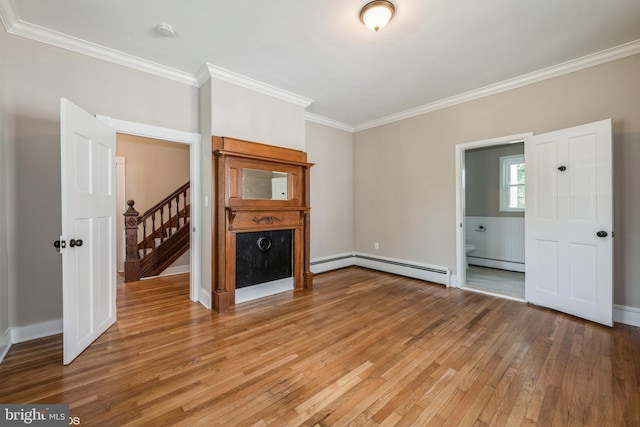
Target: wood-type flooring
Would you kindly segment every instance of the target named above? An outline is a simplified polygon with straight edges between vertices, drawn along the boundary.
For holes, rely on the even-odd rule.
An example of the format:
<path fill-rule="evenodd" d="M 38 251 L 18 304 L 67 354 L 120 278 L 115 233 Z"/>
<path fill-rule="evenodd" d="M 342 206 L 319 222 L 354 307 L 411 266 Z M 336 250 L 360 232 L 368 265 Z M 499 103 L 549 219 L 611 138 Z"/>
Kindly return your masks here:
<path fill-rule="evenodd" d="M 118 285 L 118 321 L 69 366 L 62 366 L 62 339 L 60 335 L 13 345 L 0 368 L 0 403 L 68 403 L 71 415 L 83 426 L 337 426 L 346 425 L 549 426 L 640 426 L 640 328 L 616 324 L 613 329 L 539 307 L 360 268 L 352 267 L 314 276 L 314 291 L 287 292 L 236 306 L 229 313 L 218 315 L 189 300 L 188 276 L 179 276 Z"/>

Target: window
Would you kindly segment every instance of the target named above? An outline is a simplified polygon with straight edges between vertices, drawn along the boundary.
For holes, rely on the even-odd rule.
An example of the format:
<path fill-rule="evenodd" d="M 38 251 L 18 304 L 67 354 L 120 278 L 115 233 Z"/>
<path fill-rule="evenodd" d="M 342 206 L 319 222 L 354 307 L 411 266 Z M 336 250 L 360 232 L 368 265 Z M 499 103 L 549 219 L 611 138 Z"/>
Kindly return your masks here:
<path fill-rule="evenodd" d="M 525 207 L 525 166 L 524 155 L 514 155 L 510 156 L 504 156 L 500 157 L 500 211 L 524 211 Z"/>

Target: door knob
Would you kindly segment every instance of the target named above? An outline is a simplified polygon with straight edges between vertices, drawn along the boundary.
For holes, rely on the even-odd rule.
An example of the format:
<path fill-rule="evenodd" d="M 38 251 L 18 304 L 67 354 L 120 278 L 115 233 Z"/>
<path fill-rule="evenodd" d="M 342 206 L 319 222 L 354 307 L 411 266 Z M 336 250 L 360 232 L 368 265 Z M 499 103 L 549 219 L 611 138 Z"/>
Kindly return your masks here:
<path fill-rule="evenodd" d="M 80 239 L 71 239 L 69 243 L 69 246 L 72 247 L 79 247 L 83 245 L 83 241 Z"/>
<path fill-rule="evenodd" d="M 598 231 L 596 234 L 597 237 L 603 238 L 608 236 L 608 233 L 605 231 Z"/>
<path fill-rule="evenodd" d="M 65 248 L 66 248 L 66 242 L 65 240 L 59 241 L 61 240 L 56 240 L 53 245 L 56 249 Z"/>
<path fill-rule="evenodd" d="M 564 165 L 557 168 L 557 169 L 562 172 L 566 171 L 567 167 L 566 169 L 566 165 L 565 167 Z"/>

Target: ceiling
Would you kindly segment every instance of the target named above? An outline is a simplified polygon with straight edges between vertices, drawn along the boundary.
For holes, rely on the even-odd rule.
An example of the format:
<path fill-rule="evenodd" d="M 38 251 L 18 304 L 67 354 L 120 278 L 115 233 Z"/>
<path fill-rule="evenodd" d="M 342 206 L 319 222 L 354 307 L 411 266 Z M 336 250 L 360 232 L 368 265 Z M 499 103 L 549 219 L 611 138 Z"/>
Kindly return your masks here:
<path fill-rule="evenodd" d="M 210 0 L 0 0 L 0 12 L 7 31 L 76 49 L 86 41 L 92 52 L 103 52 L 107 58 L 134 58 L 176 77 L 196 82 L 194 75 L 206 63 L 312 100 L 307 112 L 354 129 L 375 121 L 468 93 L 534 74 L 544 76 L 548 68 L 613 48 L 633 53 L 640 52 L 640 0 L 393 0 L 397 13 L 387 27 L 376 33 L 365 28 L 359 20 L 359 10 L 368 0 L 236 0 L 232 1 Z M 177 32 L 174 38 L 161 37 L 153 28 L 160 22 L 172 25 Z"/>

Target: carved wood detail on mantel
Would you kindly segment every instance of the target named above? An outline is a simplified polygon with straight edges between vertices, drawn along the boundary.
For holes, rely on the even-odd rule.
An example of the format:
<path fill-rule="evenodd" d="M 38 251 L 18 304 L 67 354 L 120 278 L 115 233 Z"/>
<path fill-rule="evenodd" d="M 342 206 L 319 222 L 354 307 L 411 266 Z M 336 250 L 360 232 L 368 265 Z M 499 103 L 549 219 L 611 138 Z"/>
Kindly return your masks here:
<path fill-rule="evenodd" d="M 224 137 L 213 136 L 212 141 L 214 160 L 212 179 L 212 187 L 215 193 L 215 202 L 213 206 L 212 297 L 212 307 L 218 312 L 224 312 L 235 304 L 235 281 L 236 233 L 246 232 L 293 229 L 293 278 L 295 290 L 312 289 L 312 275 L 310 268 L 310 169 L 313 164 L 307 162 L 307 155 L 302 151 Z M 282 190 L 282 199 L 274 200 L 243 194 L 243 169 L 266 174 L 275 172 L 286 177 L 286 190 Z"/>

